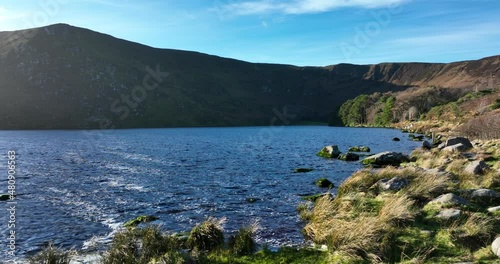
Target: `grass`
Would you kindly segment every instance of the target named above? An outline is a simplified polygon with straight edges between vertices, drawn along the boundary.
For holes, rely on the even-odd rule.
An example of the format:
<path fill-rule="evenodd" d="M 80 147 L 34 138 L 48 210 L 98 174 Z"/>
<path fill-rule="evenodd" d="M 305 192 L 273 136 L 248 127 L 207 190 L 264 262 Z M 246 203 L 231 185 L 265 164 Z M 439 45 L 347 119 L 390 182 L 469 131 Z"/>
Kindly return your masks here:
<path fill-rule="evenodd" d="M 224 236 L 222 226 L 225 221 L 225 218 L 221 219 L 212 218 L 208 218 L 207 220 L 193 228 L 189 235 L 187 242 L 188 245 L 191 250 L 206 251 L 211 251 L 219 248 L 223 246 L 224 240 Z"/>
<path fill-rule="evenodd" d="M 311 207 L 310 203 L 301 203 L 297 206 L 296 210 L 302 220 L 307 221 L 311 219 L 312 215 L 312 205 Z"/>
<path fill-rule="evenodd" d="M 381 169 L 364 169 L 356 172 L 342 183 L 335 199 L 319 198 L 313 208 L 306 211 L 308 222 L 302 232 L 315 243 L 328 245 L 330 255 L 371 263 L 375 262 L 400 263 L 442 263 L 479 260 L 479 256 L 486 264 L 493 258 L 484 252 L 491 242 L 496 231 L 500 226 L 500 220 L 486 213 L 486 206 L 473 203 L 469 206 L 458 207 L 464 215 L 455 221 L 441 221 L 434 216 L 443 208 L 439 206 L 425 205 L 432 199 L 444 193 L 459 191 L 470 179 L 455 173 L 417 168 L 410 165 L 405 167 L 389 167 Z M 381 192 L 372 186 L 381 179 L 389 179 L 393 177 L 407 178 L 411 184 L 396 192 Z M 418 162 L 425 163 L 422 159 L 435 158 L 444 159 L 451 158 L 458 159 L 462 165 L 449 163 L 449 171 L 459 170 L 468 164 L 454 154 L 443 154 L 424 150 L 414 153 Z M 490 182 L 497 174 L 490 176 L 486 174 L 476 178 L 475 184 L 480 187 L 491 186 Z"/>
<path fill-rule="evenodd" d="M 45 249 L 33 256 L 28 258 L 29 264 L 41 264 L 39 263 L 48 264 L 69 264 L 72 256 L 77 252 L 70 250 L 66 250 L 66 251 L 56 247 L 50 242 Z"/>
<path fill-rule="evenodd" d="M 126 264 L 130 264 L 149 263 L 150 259 L 161 258 L 167 254 L 173 257 L 178 250 L 182 247 L 182 241 L 176 237 L 165 234 L 158 226 L 146 226 L 148 227 L 123 230 L 116 234 L 108 251 L 103 254 L 103 264 L 117 264 L 121 263 Z"/>
<path fill-rule="evenodd" d="M 256 245 L 253 237 L 255 233 L 259 228 L 257 221 L 249 226 L 243 227 L 239 230 L 237 234 L 231 237 L 229 241 L 229 247 L 232 254 L 238 256 L 250 255 L 254 252 L 257 246 Z"/>

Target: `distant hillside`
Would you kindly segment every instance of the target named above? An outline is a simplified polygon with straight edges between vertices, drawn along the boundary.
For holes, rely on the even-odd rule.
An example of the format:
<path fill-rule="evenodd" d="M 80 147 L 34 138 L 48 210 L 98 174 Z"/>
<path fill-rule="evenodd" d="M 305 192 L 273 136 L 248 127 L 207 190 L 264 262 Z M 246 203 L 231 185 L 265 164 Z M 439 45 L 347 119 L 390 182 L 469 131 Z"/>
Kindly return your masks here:
<path fill-rule="evenodd" d="M 402 91 L 412 87 L 432 85 L 450 88 L 472 87 L 490 82 L 496 82 L 500 63 L 500 56 L 473 61 L 444 64 L 410 63 L 387 63 L 375 65 L 355 65 L 343 64 L 324 67 L 300 67 L 285 65 L 251 63 L 194 52 L 153 48 L 89 30 L 62 24 L 42 28 L 0 33 L 0 129 L 98 128 L 103 127 L 131 128 L 138 127 L 209 126 L 269 125 L 278 112 L 282 113 L 284 109 L 295 118 L 288 118 L 292 125 L 305 122 L 326 122 L 330 120 L 332 124 L 341 124 L 336 112 L 345 101 L 361 94 L 370 94 L 375 92 Z"/>

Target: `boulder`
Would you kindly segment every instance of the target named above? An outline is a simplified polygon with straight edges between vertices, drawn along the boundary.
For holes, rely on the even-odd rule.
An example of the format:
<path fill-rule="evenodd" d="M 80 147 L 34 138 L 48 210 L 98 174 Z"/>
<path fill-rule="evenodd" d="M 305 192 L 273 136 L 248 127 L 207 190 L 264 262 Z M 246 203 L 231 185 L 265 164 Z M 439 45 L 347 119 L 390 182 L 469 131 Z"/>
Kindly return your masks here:
<path fill-rule="evenodd" d="M 396 141 L 400 141 L 400 138 L 396 137 L 395 137 L 391 140 Z"/>
<path fill-rule="evenodd" d="M 493 252 L 496 256 L 500 257 L 500 237 L 497 237 L 493 242 L 491 246 Z"/>
<path fill-rule="evenodd" d="M 422 142 L 422 147 L 426 149 L 431 149 L 432 145 L 431 143 L 425 140 L 425 141 Z"/>
<path fill-rule="evenodd" d="M 408 179 L 406 179 L 398 177 L 393 177 L 395 178 L 388 179 L 384 179 L 380 180 L 375 184 L 378 189 L 382 191 L 398 191 L 407 186 L 410 182 Z"/>
<path fill-rule="evenodd" d="M 441 143 L 436 147 L 439 149 L 444 149 L 446 147 L 446 143 Z"/>
<path fill-rule="evenodd" d="M 464 151 L 469 150 L 467 149 L 473 148 L 473 146 L 470 141 L 469 139 L 462 137 L 451 137 L 453 138 L 449 138 L 445 143 L 445 147 L 454 146 L 452 145 L 462 144 L 465 149 Z"/>
<path fill-rule="evenodd" d="M 357 161 L 361 158 L 360 157 L 359 155 L 354 153 L 349 152 L 344 154 L 343 154 L 338 157 L 338 159 L 346 161 Z"/>
<path fill-rule="evenodd" d="M 439 212 L 435 217 L 443 220 L 450 220 L 455 219 L 460 217 L 462 213 L 461 210 L 450 208 L 452 209 L 445 209 Z"/>
<path fill-rule="evenodd" d="M 318 179 L 315 183 L 318 187 L 325 188 L 333 188 L 334 186 L 334 184 L 332 182 L 325 178 L 322 178 Z"/>
<path fill-rule="evenodd" d="M 470 203 L 469 202 L 461 197 L 456 195 L 452 193 L 446 193 L 448 194 L 444 194 L 436 198 L 429 202 L 429 204 L 437 204 L 456 205 L 467 205 Z"/>
<path fill-rule="evenodd" d="M 464 145 L 461 143 L 459 143 L 454 145 L 448 146 L 446 146 L 446 147 L 442 149 L 442 151 L 453 152 L 463 152 L 469 149 Z"/>
<path fill-rule="evenodd" d="M 355 147 L 351 147 L 347 150 L 349 151 L 354 152 L 369 152 L 372 150 L 367 146 L 353 146 Z"/>
<path fill-rule="evenodd" d="M 499 201 L 500 199 L 500 194 L 497 192 L 493 190 L 489 189 L 476 189 L 471 192 L 470 197 L 471 199 L 475 201 L 488 203 L 493 202 Z"/>
<path fill-rule="evenodd" d="M 471 174 L 481 174 L 485 172 L 485 171 L 489 169 L 489 167 L 485 162 L 481 160 L 471 162 L 465 169 L 465 172 Z"/>
<path fill-rule="evenodd" d="M 373 155 L 363 159 L 362 163 L 365 165 L 369 165 L 386 166 L 388 165 L 399 166 L 401 163 L 410 161 L 410 160 L 408 156 L 401 153 L 393 152 L 391 152 L 387 151 L 389 152 L 384 152 Z"/>
<path fill-rule="evenodd" d="M 328 146 L 324 147 L 321 151 L 317 153 L 318 156 L 328 158 L 337 158 L 340 154 L 341 153 L 337 145 L 331 145 L 333 146 Z"/>
<path fill-rule="evenodd" d="M 490 207 L 486 210 L 491 213 L 498 212 L 500 211 L 500 206 L 496 206 L 494 207 Z"/>

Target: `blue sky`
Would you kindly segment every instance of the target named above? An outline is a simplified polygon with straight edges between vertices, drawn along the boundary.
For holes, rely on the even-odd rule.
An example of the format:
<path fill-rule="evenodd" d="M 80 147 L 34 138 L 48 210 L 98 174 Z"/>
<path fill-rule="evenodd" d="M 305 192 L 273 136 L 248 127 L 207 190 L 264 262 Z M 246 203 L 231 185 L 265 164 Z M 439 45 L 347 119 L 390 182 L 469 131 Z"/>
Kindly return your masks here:
<path fill-rule="evenodd" d="M 155 47 L 189 50 L 248 61 L 315 66 L 322 66 L 341 63 L 367 64 L 385 62 L 447 62 L 474 59 L 500 54 L 500 1 L 496 0 L 276 0 L 123 0 L 0 0 L 0 31 L 14 30 L 58 23 L 65 23 L 109 34 L 121 38 Z"/>

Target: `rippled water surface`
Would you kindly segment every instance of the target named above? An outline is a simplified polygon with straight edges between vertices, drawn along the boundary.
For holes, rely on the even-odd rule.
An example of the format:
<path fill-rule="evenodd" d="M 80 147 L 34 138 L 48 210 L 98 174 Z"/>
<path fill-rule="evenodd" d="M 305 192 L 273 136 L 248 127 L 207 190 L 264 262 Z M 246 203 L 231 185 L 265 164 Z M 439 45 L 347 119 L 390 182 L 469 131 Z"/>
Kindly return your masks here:
<path fill-rule="evenodd" d="M 260 127 L 230 128 L 195 128 L 116 130 L 103 133 L 79 131 L 0 131 L 1 170 L 4 176 L 1 182 L 0 192 L 7 192 L 7 150 L 17 151 L 17 209 L 16 213 L 17 255 L 22 256 L 37 250 L 49 240 L 60 246 L 80 249 L 108 242 L 114 231 L 124 222 L 138 215 L 148 214 L 161 217 L 156 223 L 173 232 L 189 230 L 207 216 L 227 217 L 225 228 L 229 233 L 250 222 L 259 219 L 261 228 L 258 234 L 258 241 L 273 246 L 302 243 L 301 229 L 303 225 L 294 208 L 301 202 L 300 195 L 324 192 L 312 183 L 319 177 L 329 178 L 337 185 L 361 166 L 359 162 L 352 163 L 319 158 L 314 154 L 325 145 L 337 144 L 344 151 L 351 145 L 369 145 L 373 152 L 391 150 L 409 153 L 418 143 L 406 140 L 406 136 L 397 130 L 381 129 L 337 128 L 314 126 L 280 128 Z M 6 202 L 0 202 L 0 219 L 2 248 L 0 258 L 5 259 L 8 215 Z M 313 172 L 294 174 L 293 168 L 308 167 L 314 168 Z M 245 202 L 248 197 L 260 198 L 254 203 Z M 392 137 L 401 137 L 400 143 L 392 141 Z"/>

